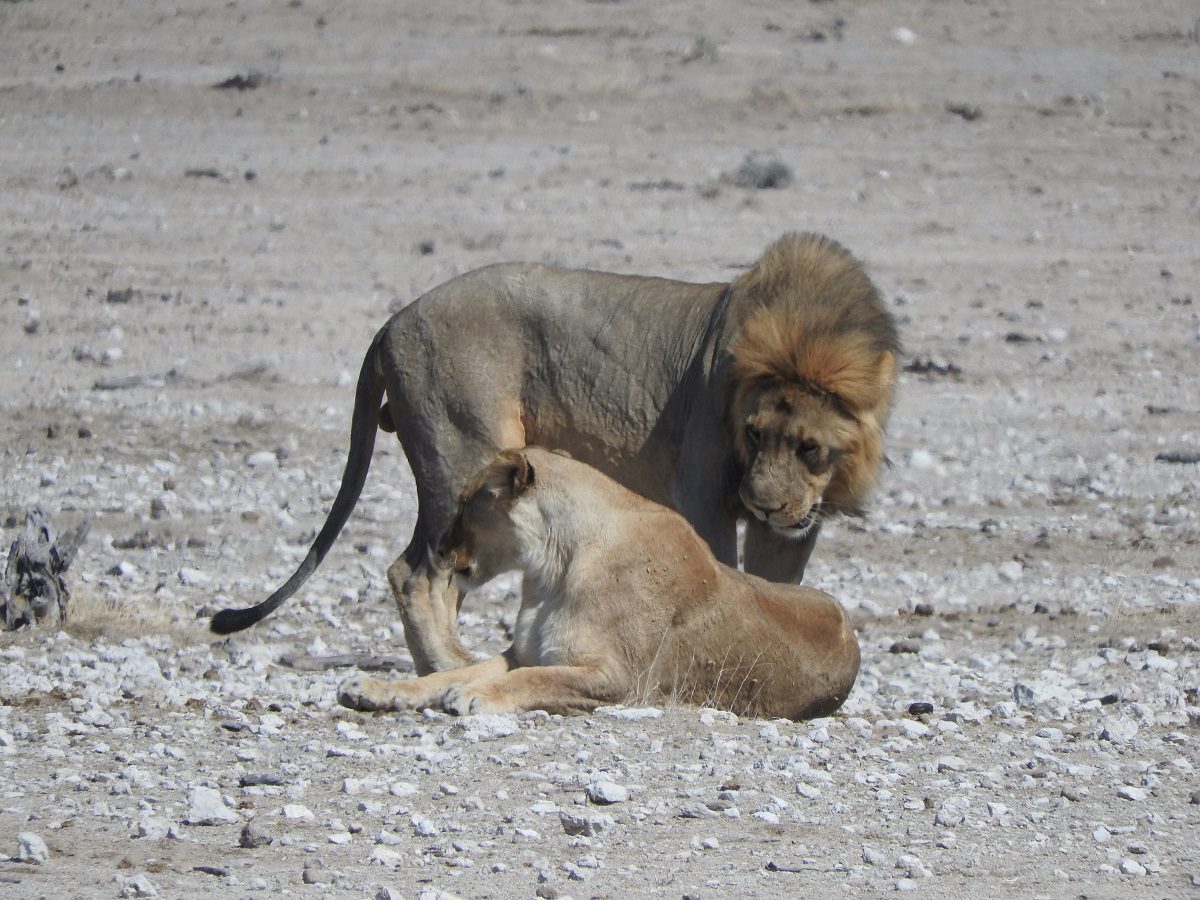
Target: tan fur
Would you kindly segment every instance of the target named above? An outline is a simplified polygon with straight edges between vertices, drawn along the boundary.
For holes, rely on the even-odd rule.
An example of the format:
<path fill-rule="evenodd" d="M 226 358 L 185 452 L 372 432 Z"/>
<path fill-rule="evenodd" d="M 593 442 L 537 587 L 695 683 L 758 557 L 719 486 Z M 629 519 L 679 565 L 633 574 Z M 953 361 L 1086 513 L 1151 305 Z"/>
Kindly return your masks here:
<path fill-rule="evenodd" d="M 536 448 L 502 452 L 471 481 L 439 552 L 445 564 L 439 583 L 447 586 L 456 573 L 474 585 L 515 566 L 524 572 L 523 597 L 511 648 L 499 657 L 467 667 L 397 682 L 359 676 L 339 688 L 341 704 L 364 710 L 439 707 L 458 714 L 542 709 L 555 713 L 586 712 L 601 704 L 668 698 L 705 703 L 746 715 L 800 719 L 832 712 L 845 700 L 857 675 L 860 651 L 843 609 L 829 595 L 808 588 L 773 584 L 721 565 L 681 516 L 638 496 L 580 462 Z"/>
<path fill-rule="evenodd" d="M 739 519 L 744 519 L 745 571 L 779 582 L 800 582 L 824 514 L 860 511 L 883 458 L 883 430 L 890 401 L 897 340 L 894 325 L 860 264 L 839 245 L 821 236 L 787 234 L 734 283 L 694 284 L 664 279 L 524 264 L 503 264 L 469 272 L 437 287 L 395 315 L 375 337 L 360 368 L 347 462 L 336 499 L 306 558 L 290 579 L 258 606 L 218 612 L 212 630 L 225 634 L 253 625 L 286 600 L 319 565 L 353 510 L 366 478 L 378 430 L 396 432 L 416 482 L 419 515 L 408 547 L 387 571 L 414 661 L 420 674 L 465 665 L 475 659 L 458 638 L 456 622 L 462 594 L 432 568 L 429 552 L 455 517 L 455 499 L 474 473 L 500 450 L 534 444 L 563 449 L 639 494 L 681 512 L 722 564 L 737 565 Z M 762 433 L 757 447 L 747 440 L 751 423 Z"/>

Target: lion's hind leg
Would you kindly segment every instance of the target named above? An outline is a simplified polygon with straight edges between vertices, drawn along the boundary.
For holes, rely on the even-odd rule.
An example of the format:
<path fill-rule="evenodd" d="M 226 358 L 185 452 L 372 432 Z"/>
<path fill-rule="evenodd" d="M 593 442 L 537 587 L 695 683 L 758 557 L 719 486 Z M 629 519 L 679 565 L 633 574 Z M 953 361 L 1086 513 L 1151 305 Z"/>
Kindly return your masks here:
<path fill-rule="evenodd" d="M 420 709 L 441 706 L 443 697 L 449 688 L 467 686 L 479 680 L 488 680 L 507 671 L 511 664 L 507 655 L 500 655 L 468 666 L 409 679 L 380 679 L 361 674 L 347 679 L 338 687 L 338 700 L 342 706 L 363 711 Z"/>

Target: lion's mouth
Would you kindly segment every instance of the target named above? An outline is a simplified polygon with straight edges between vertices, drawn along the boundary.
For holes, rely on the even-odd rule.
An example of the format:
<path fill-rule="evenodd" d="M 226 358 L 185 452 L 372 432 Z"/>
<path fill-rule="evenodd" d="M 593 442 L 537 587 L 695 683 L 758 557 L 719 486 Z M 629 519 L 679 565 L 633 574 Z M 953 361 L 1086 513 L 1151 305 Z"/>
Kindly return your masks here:
<path fill-rule="evenodd" d="M 791 525 L 783 525 L 768 521 L 767 524 L 778 534 L 789 539 L 796 540 L 804 539 L 813 529 L 817 523 L 815 518 L 810 515 Z"/>
<path fill-rule="evenodd" d="M 789 539 L 798 540 L 805 538 L 818 523 L 817 519 L 811 511 L 798 521 L 791 523 L 785 523 L 778 520 L 778 510 L 766 511 L 754 504 L 747 502 L 743 494 L 743 500 L 748 510 L 760 521 L 767 525 L 776 533 Z"/>

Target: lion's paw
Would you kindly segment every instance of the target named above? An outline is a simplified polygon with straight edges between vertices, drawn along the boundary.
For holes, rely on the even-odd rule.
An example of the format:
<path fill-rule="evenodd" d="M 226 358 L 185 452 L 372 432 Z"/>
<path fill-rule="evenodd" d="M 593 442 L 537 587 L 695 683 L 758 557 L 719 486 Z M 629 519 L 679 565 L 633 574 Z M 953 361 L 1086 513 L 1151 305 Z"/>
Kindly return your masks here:
<path fill-rule="evenodd" d="M 366 675 L 358 675 L 343 681 L 338 689 L 338 701 L 342 706 L 362 711 L 393 710 L 405 709 L 409 706 L 398 685 L 387 683 Z"/>
<path fill-rule="evenodd" d="M 511 705 L 499 702 L 481 693 L 476 692 L 469 687 L 460 685 L 449 688 L 442 696 L 441 705 L 444 710 L 456 715 L 471 715 L 495 713 L 506 713 L 515 711 Z"/>

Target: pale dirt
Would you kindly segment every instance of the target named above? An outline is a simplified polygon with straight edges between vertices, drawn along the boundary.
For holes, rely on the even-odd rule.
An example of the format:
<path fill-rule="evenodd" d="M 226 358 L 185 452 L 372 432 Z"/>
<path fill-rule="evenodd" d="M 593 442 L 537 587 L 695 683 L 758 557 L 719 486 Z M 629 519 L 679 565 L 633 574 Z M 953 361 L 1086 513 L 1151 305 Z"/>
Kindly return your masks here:
<path fill-rule="evenodd" d="M 911 886 L 923 896 L 1182 896 L 1197 893 L 1198 747 L 1200 473 L 1156 454 L 1200 451 L 1200 125 L 1200 12 L 1193 2 L 632 3 L 148 2 L 0 2 L 0 335 L 3 546 L 35 502 L 64 526 L 87 515 L 94 526 L 74 571 L 79 599 L 121 611 L 58 638 L 42 633 L 0 637 L 7 679 L 47 677 L 43 689 L 4 695 L 0 855 L 16 854 L 15 832 L 38 831 L 52 851 L 44 866 L 0 861 L 0 896 L 117 896 L 125 878 L 144 872 L 162 895 L 369 896 L 382 884 L 412 897 L 435 888 L 471 898 L 554 892 L 579 896 L 871 896 Z M 871 517 L 826 530 L 808 576 L 852 607 L 864 649 L 864 675 L 843 714 L 817 727 L 705 719 L 685 706 L 648 721 L 527 719 L 513 737 L 471 744 L 448 721 L 357 716 L 332 704 L 339 673 L 295 673 L 276 662 L 282 651 L 403 653 L 383 573 L 412 528 L 414 489 L 394 442 L 382 442 L 362 504 L 325 566 L 285 611 L 230 644 L 210 641 L 195 613 L 258 601 L 296 564 L 324 515 L 344 461 L 353 378 L 369 339 L 389 312 L 454 274 L 498 260 L 528 260 L 701 280 L 730 279 L 783 230 L 827 231 L 862 257 L 899 317 L 909 358 L 957 371 L 902 376 L 886 472 Z M 111 722 L 61 729 L 82 710 L 88 677 L 54 662 L 167 627 L 149 646 L 176 692 L 171 703 L 114 696 Z M 183 839 L 135 837 L 145 810 L 180 824 L 188 785 L 216 785 L 288 846 L 236 850 L 239 825 L 176 827 Z M 586 811 L 582 787 L 599 772 L 631 789 L 608 832 L 574 846 L 540 801 Z M 464 631 L 473 643 L 499 647 L 514 604 L 499 587 L 467 601 Z M 1041 705 L 988 712 L 1049 671 L 1069 673 L 1080 693 L 1056 715 Z M 752 152 L 787 163 L 796 179 L 781 190 L 746 190 L 720 181 Z M 395 827 L 401 866 L 368 864 L 375 833 Z M 932 701 L 931 735 L 903 731 L 909 702 Z M 284 771 L 287 788 L 239 788 L 244 771 Z M 317 816 L 310 824 L 277 817 L 288 792 Z M 319 856 L 336 883 L 303 885 L 303 862 Z M 132 763 L 154 774 L 125 793 L 119 773 Z M 253 72 L 257 88 L 217 90 L 213 84 Z M 715 818 L 680 818 L 691 802 L 718 806 Z M 1101 735 L 1116 720 L 1140 725 L 1121 741 Z M 343 792 L 343 778 L 377 779 L 362 796 Z M 412 815 L 434 819 L 441 834 L 415 835 Z M 259 451 L 277 452 L 280 466 L 246 464 Z M 1142 786 L 1146 800 L 1118 798 L 1118 785 Z M 412 797 L 388 794 L 391 781 L 415 784 Z M 283 724 L 260 726 L 273 703 Z M 378 743 L 402 749 L 347 756 Z"/>

